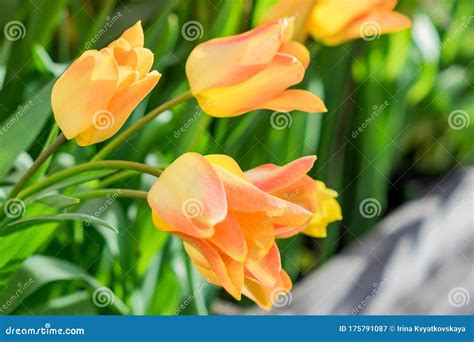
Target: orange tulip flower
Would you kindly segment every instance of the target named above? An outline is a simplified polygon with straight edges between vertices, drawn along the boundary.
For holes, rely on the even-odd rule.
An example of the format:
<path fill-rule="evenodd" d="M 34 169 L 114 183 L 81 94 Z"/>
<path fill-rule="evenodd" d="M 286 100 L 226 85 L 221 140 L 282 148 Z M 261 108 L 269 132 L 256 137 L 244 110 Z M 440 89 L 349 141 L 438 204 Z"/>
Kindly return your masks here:
<path fill-rule="evenodd" d="M 285 19 L 280 19 L 254 29 L 245 33 L 229 37 L 213 39 L 197 46 L 189 55 L 186 65 L 186 72 L 192 92 L 205 112 L 216 117 L 232 117 L 257 109 L 269 109 L 277 111 L 285 111 L 300 110 L 308 112 L 325 112 L 326 108 L 320 98 L 307 90 L 287 89 L 302 81 L 307 67 L 310 61 L 309 52 L 305 46 L 291 39 L 293 28 L 293 23 Z"/>
<path fill-rule="evenodd" d="M 54 85 L 51 97 L 52 106 L 55 118 L 64 135 L 69 139 L 75 139 L 78 144 L 82 146 L 90 145 L 106 140 L 115 134 L 122 126 L 133 110 L 146 95 L 150 92 L 160 79 L 161 74 L 154 70 L 149 72 L 153 64 L 153 54 L 150 50 L 143 48 L 144 36 L 140 21 L 123 33 L 121 37 L 111 43 L 107 47 L 100 50 L 88 50 L 75 60 Z"/>
<path fill-rule="evenodd" d="M 397 0 L 280 0 L 261 18 L 260 22 L 268 22 L 281 17 L 292 17 L 298 29 L 294 36 L 299 40 L 303 40 L 308 32 L 313 38 L 327 45 L 338 45 L 350 40 L 360 38 L 371 40 L 385 33 L 390 33 L 411 27 L 411 20 L 405 15 L 392 11 L 397 4 Z"/>
<path fill-rule="evenodd" d="M 274 237 L 279 232 L 306 225 L 311 221 L 314 214 L 301 206 L 268 193 L 250 182 L 246 175 L 232 158 L 224 155 L 216 155 L 202 156 L 196 153 L 185 153 L 166 168 L 149 192 L 148 201 L 153 213 L 153 220 L 157 228 L 176 235 L 183 239 L 185 248 L 193 263 L 206 280 L 212 283 L 223 287 L 235 298 L 240 300 L 242 294 L 250 298 L 263 308 L 269 309 L 278 296 L 291 290 L 291 281 L 281 266 L 280 255 Z M 311 164 L 313 160 L 305 159 L 305 166 Z M 288 174 L 287 178 L 293 177 Z"/>
<path fill-rule="evenodd" d="M 275 225 L 276 238 L 284 238 L 289 237 L 301 232 L 314 237 L 327 237 L 326 229 L 329 223 L 342 219 L 341 209 L 336 199 L 338 193 L 333 190 L 327 188 L 323 182 L 313 179 L 307 175 L 315 160 L 315 156 L 309 156 L 301 158 L 281 167 L 271 164 L 266 164 L 255 168 L 245 172 L 245 176 L 256 186 L 262 190 L 275 196 L 303 207 L 313 213 L 311 220 L 303 225 L 299 226 L 283 226 Z"/>

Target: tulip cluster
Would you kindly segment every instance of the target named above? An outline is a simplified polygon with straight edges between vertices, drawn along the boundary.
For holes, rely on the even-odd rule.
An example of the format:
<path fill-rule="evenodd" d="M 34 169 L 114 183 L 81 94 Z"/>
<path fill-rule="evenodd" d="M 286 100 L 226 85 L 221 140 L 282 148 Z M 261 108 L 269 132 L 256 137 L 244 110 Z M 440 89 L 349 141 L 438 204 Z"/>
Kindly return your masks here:
<path fill-rule="evenodd" d="M 342 218 L 336 192 L 326 187 L 322 181 L 312 179 L 308 174 L 315 161 L 315 156 L 303 157 L 283 166 L 265 164 L 244 172 L 232 158 L 224 155 L 201 155 L 197 153 L 184 153 L 166 168 L 148 193 L 148 203 L 152 210 L 152 219 L 157 228 L 180 237 L 193 264 L 206 280 L 223 288 L 239 301 L 243 294 L 265 309 L 270 309 L 277 297 L 290 291 L 292 282 L 282 267 L 277 241 L 301 233 L 314 237 L 325 237 L 327 225 Z M 206 113 L 215 117 L 232 117 L 256 110 L 323 112 L 327 110 L 322 100 L 310 91 L 291 88 L 302 81 L 310 61 L 309 51 L 301 42 L 308 32 L 317 40 L 330 46 L 364 36 L 363 25 L 374 22 L 382 34 L 410 26 L 410 21 L 406 17 L 393 11 L 396 0 L 279 0 L 262 19 L 263 24 L 243 34 L 210 40 L 195 47 L 187 59 L 186 72 L 192 94 Z M 57 81 L 53 89 L 51 99 L 54 116 L 65 137 L 85 146 L 104 141 L 118 132 L 139 102 L 154 88 L 161 76 L 153 67 L 153 53 L 144 47 L 144 34 L 139 21 L 104 49 L 85 51 Z"/>
<path fill-rule="evenodd" d="M 306 175 L 313 165 L 315 157 L 304 157 L 282 167 L 268 164 L 243 172 L 234 160 L 224 155 L 214 155 L 202 156 L 196 153 L 186 153 L 168 166 L 149 192 L 148 201 L 153 213 L 153 221 L 159 229 L 176 235 L 183 239 L 186 251 L 196 267 L 209 282 L 223 287 L 235 298 L 240 300 L 242 294 L 252 299 L 263 308 L 269 309 L 277 297 L 291 290 L 291 281 L 281 266 L 280 254 L 275 239 L 289 237 L 301 232 L 320 236 L 328 223 L 341 218 L 340 206 L 334 201 L 335 193 L 328 194 L 321 182 L 316 182 Z"/>

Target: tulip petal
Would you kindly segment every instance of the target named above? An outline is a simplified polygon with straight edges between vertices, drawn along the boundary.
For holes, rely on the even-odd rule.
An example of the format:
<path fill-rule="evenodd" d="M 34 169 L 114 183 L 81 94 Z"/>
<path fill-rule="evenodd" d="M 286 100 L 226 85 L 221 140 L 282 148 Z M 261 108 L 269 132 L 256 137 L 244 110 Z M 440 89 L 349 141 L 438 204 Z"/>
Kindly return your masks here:
<path fill-rule="evenodd" d="M 301 82 L 304 76 L 304 68 L 301 62 L 293 56 L 281 53 L 277 53 L 273 61 L 266 66 L 262 71 L 244 82 L 231 86 L 215 88 L 208 90 L 196 95 L 200 106 L 210 115 L 217 117 L 229 117 L 238 115 L 259 108 L 263 108 L 261 104 L 266 102 L 281 94 L 289 87 Z"/>
<path fill-rule="evenodd" d="M 276 111 L 286 112 L 290 112 L 294 110 L 299 110 L 305 112 L 316 113 L 323 112 L 327 112 L 325 105 L 321 98 L 308 91 L 304 90 L 294 89 L 289 89 L 280 94 L 280 95 L 260 104 L 256 109 L 268 109 Z"/>
<path fill-rule="evenodd" d="M 95 50 L 91 50 L 86 52 L 71 64 L 71 65 L 57 81 L 54 86 L 52 91 L 51 100 L 52 107 L 56 121 L 63 132 L 68 139 L 74 138 L 93 124 L 93 117 L 97 112 L 106 108 L 112 97 L 116 88 L 118 79 L 118 68 L 112 56 L 106 51 L 100 52 Z"/>
<path fill-rule="evenodd" d="M 302 64 L 306 70 L 310 62 L 310 54 L 308 49 L 302 44 L 295 41 L 288 41 L 283 43 L 282 44 L 279 50 L 280 53 L 284 53 L 293 56 L 299 60 Z"/>
<path fill-rule="evenodd" d="M 204 156 L 205 159 L 215 165 L 216 165 L 220 166 L 225 169 L 237 176 L 241 178 L 245 179 L 245 176 L 243 172 L 240 167 L 235 160 L 230 157 L 226 155 L 220 154 L 216 154 L 212 155 L 208 155 Z"/>
<path fill-rule="evenodd" d="M 142 47 L 143 47 L 144 43 L 144 35 L 141 23 L 141 21 L 139 21 L 126 30 L 124 32 L 119 39 L 123 39 L 127 41 L 133 48 Z"/>
<path fill-rule="evenodd" d="M 133 68 L 138 71 L 140 75 L 140 77 L 143 77 L 147 75 L 147 74 L 150 70 L 153 64 L 154 59 L 154 55 L 153 54 L 149 49 L 143 48 L 135 48 L 133 50 L 137 57 L 137 63 L 136 68 Z"/>
<path fill-rule="evenodd" d="M 252 212 L 261 211 L 259 212 L 271 211 L 281 207 L 286 207 L 286 202 L 282 200 L 270 195 L 259 189 L 245 179 L 239 177 L 220 166 L 213 164 L 213 167 L 224 184 L 225 191 L 229 208 L 246 212 Z"/>
<path fill-rule="evenodd" d="M 78 144 L 83 146 L 92 144 L 106 140 L 115 134 L 123 125 L 134 109 L 154 87 L 162 76 L 157 71 L 153 71 L 145 77 L 116 93 L 111 99 L 104 116 L 107 115 L 108 122 L 103 125 L 97 124 L 93 125 L 78 135 L 77 140 Z"/>
<path fill-rule="evenodd" d="M 256 186 L 262 190 L 271 193 L 295 183 L 309 172 L 313 166 L 317 156 L 306 156 L 289 163 L 281 167 L 273 164 L 265 164 L 247 171 L 245 172 L 245 176 Z"/>
<path fill-rule="evenodd" d="M 245 33 L 229 37 L 213 39 L 197 46 L 191 53 L 188 58 L 186 65 L 186 72 L 193 94 L 197 94 L 210 88 L 230 86 L 241 82 L 247 79 L 263 68 L 264 66 L 272 61 L 282 42 L 286 39 L 287 32 L 292 29 L 292 25 L 284 20 L 276 20 L 268 24 L 263 25 Z"/>
<path fill-rule="evenodd" d="M 310 21 L 308 27 L 315 38 L 326 42 L 326 40 L 344 30 L 345 27 L 354 19 L 376 9 L 381 6 L 383 6 L 384 0 L 355 1 L 349 0 L 318 0 L 313 8 L 309 21 Z"/>
<path fill-rule="evenodd" d="M 192 261 L 196 263 L 199 267 L 198 269 L 209 269 L 216 275 L 220 285 L 224 287 L 232 296 L 238 300 L 241 298 L 241 290 L 244 277 L 243 264 L 232 259 L 224 255 L 219 254 L 211 245 L 201 240 L 194 238 L 183 236 L 181 237 L 186 241 L 184 244 L 185 249 Z M 216 279 L 212 275 L 208 280 L 214 283 Z M 204 258 L 210 267 L 208 268 L 203 263 Z M 205 276 L 210 276 L 209 271 L 202 275 Z"/>
<path fill-rule="evenodd" d="M 274 244 L 274 230 L 271 221 L 265 213 L 247 213 L 232 211 L 232 216 L 238 221 L 246 240 L 249 260 L 258 261 L 262 259 L 268 252 Z"/>
<path fill-rule="evenodd" d="M 339 44 L 348 40 L 355 39 L 364 35 L 376 35 L 374 36 L 399 31 L 411 27 L 411 20 L 406 16 L 398 12 L 386 11 L 374 11 L 367 14 L 367 15 L 352 22 L 339 34 L 333 37 L 329 40 L 329 44 Z"/>
<path fill-rule="evenodd" d="M 247 245 L 243 234 L 240 226 L 237 220 L 229 214 L 224 220 L 216 225 L 214 235 L 208 240 L 211 242 L 221 250 L 221 251 L 237 261 L 244 262 L 247 256 Z"/>
<path fill-rule="evenodd" d="M 262 259 L 257 262 L 249 262 L 246 266 L 247 271 L 251 273 L 245 275 L 250 278 L 251 278 L 255 281 L 260 283 L 265 286 L 273 286 L 278 280 L 281 268 L 280 254 L 277 245 L 274 243 L 272 247 L 266 255 Z"/>
<path fill-rule="evenodd" d="M 214 233 L 214 226 L 218 223 L 223 221 L 227 215 L 227 201 L 222 182 L 210 163 L 197 153 L 186 153 L 166 168 L 149 192 L 148 202 L 155 213 L 177 231 L 194 237 L 211 237 Z"/>
<path fill-rule="evenodd" d="M 329 223 L 343 219 L 342 218 L 341 208 L 335 198 L 339 195 L 334 190 L 327 188 L 323 182 L 319 181 L 315 181 L 317 189 L 315 193 L 317 201 L 316 200 L 317 206 L 314 216 L 303 233 L 315 237 L 326 237 L 327 234 L 326 229 Z"/>
<path fill-rule="evenodd" d="M 120 65 L 118 68 L 119 72 L 117 91 L 117 92 L 122 90 L 126 88 L 136 81 L 138 80 L 138 72 L 133 70 L 128 66 L 124 66 Z"/>
<path fill-rule="evenodd" d="M 273 302 L 277 301 L 279 297 L 287 294 L 291 289 L 292 285 L 291 280 L 282 268 L 278 281 L 274 286 L 270 287 L 265 286 L 247 277 L 245 278 L 244 287 L 242 293 L 246 296 L 251 299 L 259 305 L 262 309 L 266 310 L 270 310 L 272 306 Z"/>
<path fill-rule="evenodd" d="M 116 61 L 119 66 L 128 66 L 135 70 L 137 63 L 137 56 L 134 52 L 129 43 L 123 39 L 120 39 L 110 44 L 108 48 L 102 50 L 107 50 L 111 51 Z"/>

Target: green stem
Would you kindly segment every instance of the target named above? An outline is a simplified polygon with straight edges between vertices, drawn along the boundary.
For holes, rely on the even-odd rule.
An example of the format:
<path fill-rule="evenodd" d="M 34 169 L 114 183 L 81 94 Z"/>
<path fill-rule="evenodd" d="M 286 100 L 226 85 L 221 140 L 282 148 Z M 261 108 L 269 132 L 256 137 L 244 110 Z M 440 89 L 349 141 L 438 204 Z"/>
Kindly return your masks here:
<path fill-rule="evenodd" d="M 82 200 L 101 197 L 116 196 L 129 198 L 140 199 L 146 199 L 148 193 L 145 191 L 126 189 L 115 188 L 115 189 L 110 188 L 108 189 L 99 189 L 87 191 L 71 195 L 75 198 Z"/>
<path fill-rule="evenodd" d="M 133 124 L 112 140 L 95 155 L 91 160 L 94 161 L 105 159 L 107 157 L 123 144 L 125 141 L 148 123 L 154 119 L 160 114 L 178 104 L 192 98 L 192 94 L 190 90 L 168 101 L 157 107 L 144 116 L 139 120 L 133 123 Z"/>
<path fill-rule="evenodd" d="M 102 188 L 106 188 L 112 184 L 119 182 L 117 181 L 122 181 L 125 179 L 132 178 L 135 176 L 140 175 L 140 173 L 134 170 L 125 170 L 112 175 L 108 177 L 101 180 L 100 184 L 98 187 Z"/>
<path fill-rule="evenodd" d="M 22 189 L 25 184 L 32 178 L 35 173 L 48 158 L 66 141 L 66 138 L 62 132 L 47 148 L 43 150 L 35 161 L 31 166 L 21 178 L 14 186 L 10 192 L 5 199 L 5 201 L 9 199 L 14 198 Z"/>
<path fill-rule="evenodd" d="M 158 177 L 160 176 L 161 170 L 141 163 L 118 160 L 108 160 L 104 161 L 90 162 L 78 165 L 65 170 L 60 171 L 51 175 L 40 182 L 29 187 L 20 192 L 18 196 L 20 198 L 25 198 L 42 190 L 53 184 L 83 172 L 104 169 L 134 170 L 152 175 Z"/>

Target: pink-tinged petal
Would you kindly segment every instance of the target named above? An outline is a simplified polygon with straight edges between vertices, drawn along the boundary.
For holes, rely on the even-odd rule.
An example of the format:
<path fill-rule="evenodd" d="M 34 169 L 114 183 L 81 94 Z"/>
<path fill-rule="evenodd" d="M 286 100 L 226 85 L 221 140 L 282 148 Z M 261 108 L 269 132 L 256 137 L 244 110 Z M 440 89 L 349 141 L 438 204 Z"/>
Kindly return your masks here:
<path fill-rule="evenodd" d="M 246 270 L 250 273 L 245 276 L 248 277 L 255 281 L 260 283 L 265 286 L 273 286 L 278 280 L 281 268 L 280 254 L 277 245 L 273 243 L 273 245 L 269 252 L 262 259 L 257 262 L 250 262 L 246 264 Z"/>
<path fill-rule="evenodd" d="M 268 213 L 271 218 L 271 222 L 277 225 L 292 226 L 299 226 L 307 223 L 312 217 L 312 213 L 301 206 L 285 200 L 287 206 L 281 207 L 272 212 Z"/>
<path fill-rule="evenodd" d="M 232 211 L 232 216 L 237 220 L 245 237 L 248 251 L 248 259 L 255 262 L 261 260 L 270 250 L 274 243 L 274 230 L 271 221 L 266 213 L 249 213 Z"/>
<path fill-rule="evenodd" d="M 185 249 L 193 262 L 198 266 L 198 270 L 205 269 L 211 270 L 217 276 L 216 280 L 209 271 L 203 274 L 204 277 L 211 275 L 210 279 L 207 279 L 214 283 L 217 279 L 219 283 L 231 295 L 239 301 L 241 297 L 241 291 L 243 284 L 244 274 L 243 263 L 235 261 L 225 255 L 218 253 L 210 244 L 198 239 L 185 236 L 181 236 L 185 241 Z M 203 259 L 206 259 L 207 265 L 203 263 Z"/>
<path fill-rule="evenodd" d="M 285 91 L 278 96 L 265 102 L 261 103 L 258 107 L 260 109 L 268 109 L 276 111 L 285 112 L 290 112 L 294 110 L 297 110 L 305 112 L 316 113 L 327 112 L 327 108 L 321 98 L 308 91 L 304 90 L 294 89 L 290 89 Z"/>
<path fill-rule="evenodd" d="M 296 235 L 304 231 L 307 227 L 307 222 L 306 224 L 298 226 L 289 226 L 274 224 L 275 230 L 275 239 L 283 239 L 291 237 Z"/>
<path fill-rule="evenodd" d="M 272 61 L 281 44 L 287 37 L 288 31 L 292 30 L 292 25 L 284 20 L 277 20 L 268 24 L 263 25 L 245 33 L 229 37 L 213 39 L 197 46 L 191 53 L 188 58 L 186 65 L 186 72 L 190 85 L 192 91 L 195 95 L 210 88 L 230 86 L 241 82 L 247 79 L 263 68 L 264 66 Z"/>
<path fill-rule="evenodd" d="M 284 53 L 292 56 L 298 59 L 306 70 L 310 62 L 310 54 L 308 49 L 302 44 L 295 41 L 288 41 L 283 43 L 282 44 L 279 50 L 280 53 Z"/>
<path fill-rule="evenodd" d="M 277 0 L 273 6 L 260 18 L 258 24 L 261 24 L 269 22 L 279 18 L 287 17 L 289 21 L 294 21 L 294 32 L 293 37 L 297 40 L 303 42 L 305 39 L 307 31 L 306 24 L 314 4 L 316 0 Z"/>
<path fill-rule="evenodd" d="M 305 156 L 307 157 L 302 157 L 281 167 L 273 164 L 265 164 L 247 171 L 245 172 L 245 176 L 256 186 L 266 192 L 270 193 L 286 187 L 295 183 L 309 172 L 313 166 L 317 156 Z"/>
<path fill-rule="evenodd" d="M 279 279 L 275 285 L 270 287 L 265 286 L 260 283 L 254 281 L 246 276 L 244 283 L 244 287 L 242 293 L 249 298 L 258 304 L 262 309 L 266 310 L 270 310 L 274 302 L 278 300 L 280 296 L 284 296 L 288 294 L 292 287 L 291 280 L 283 269 L 280 272 Z"/>
<path fill-rule="evenodd" d="M 168 166 L 150 190 L 148 197 L 148 203 L 155 213 L 177 231 L 194 237 L 212 237 L 215 225 L 223 221 L 227 215 L 227 201 L 222 182 L 210 163 L 197 153 L 185 153 Z"/>
<path fill-rule="evenodd" d="M 141 21 L 139 21 L 126 30 L 124 32 L 119 39 L 123 39 L 127 41 L 131 46 L 131 47 L 136 48 L 143 47 L 144 43 L 144 35 L 141 23 Z"/>
<path fill-rule="evenodd" d="M 294 57 L 286 54 L 277 53 L 272 62 L 267 65 L 263 70 L 247 80 L 241 83 L 231 86 L 215 88 L 199 93 L 196 96 L 201 107 L 207 114 L 217 117 L 227 117 L 236 116 L 258 108 L 262 108 L 261 104 L 271 100 L 281 94 L 289 87 L 301 82 L 304 76 L 304 68 L 300 61 Z"/>
<path fill-rule="evenodd" d="M 247 246 L 245 238 L 240 226 L 237 220 L 230 214 L 224 220 L 216 225 L 214 235 L 208 240 L 216 246 L 224 253 L 231 257 L 233 259 L 237 261 L 244 262 L 247 256 Z"/>
<path fill-rule="evenodd" d="M 55 118 L 60 128 L 68 139 L 74 138 L 93 124 L 93 117 L 98 111 L 106 109 L 116 89 L 118 78 L 118 68 L 112 56 L 107 51 L 101 52 L 95 50 L 91 50 L 86 52 L 76 60 L 72 64 L 56 82 L 53 88 L 51 96 L 51 103 Z"/>
<path fill-rule="evenodd" d="M 247 180 L 237 176 L 220 166 L 213 164 L 213 167 L 219 176 L 223 183 L 229 208 L 240 211 L 249 212 L 260 212 L 273 211 L 281 207 L 286 208 L 286 202 L 276 197 L 270 195 L 259 189 Z"/>
<path fill-rule="evenodd" d="M 103 112 L 97 113 L 90 128 L 80 133 L 77 138 L 78 144 L 83 146 L 92 144 L 106 140 L 115 134 L 123 125 L 135 108 L 151 90 L 155 87 L 161 76 L 157 71 L 153 71 L 144 78 L 115 93 L 109 103 L 107 108 Z"/>

